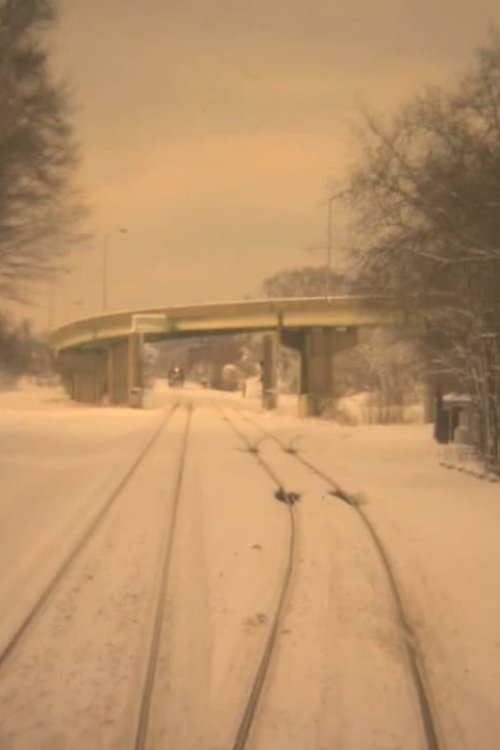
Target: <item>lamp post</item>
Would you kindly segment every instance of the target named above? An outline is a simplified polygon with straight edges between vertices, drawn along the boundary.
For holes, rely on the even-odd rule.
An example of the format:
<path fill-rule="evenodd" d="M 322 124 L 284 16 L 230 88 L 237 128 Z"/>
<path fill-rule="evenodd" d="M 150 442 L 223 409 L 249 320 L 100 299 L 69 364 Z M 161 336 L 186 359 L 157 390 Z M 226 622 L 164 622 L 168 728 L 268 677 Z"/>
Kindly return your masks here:
<path fill-rule="evenodd" d="M 48 292 L 47 307 L 48 323 L 48 327 L 49 331 L 52 330 L 54 323 L 54 280 L 52 276 L 48 280 Z"/>
<path fill-rule="evenodd" d="M 326 243 L 327 254 L 326 263 L 327 261 L 325 288 L 326 297 L 329 298 L 331 291 L 331 279 L 333 248 L 333 202 L 347 195 L 346 191 L 341 190 L 329 196 L 327 200 L 328 213 L 327 214 L 327 245 Z"/>
<path fill-rule="evenodd" d="M 107 308 L 108 284 L 108 253 L 109 239 L 108 235 L 104 235 L 102 241 L 102 309 L 104 312 Z"/>
<path fill-rule="evenodd" d="M 102 310 L 106 312 L 108 304 L 108 262 L 110 233 L 103 234 L 102 243 Z M 128 231 L 124 228 L 120 228 L 117 232 L 124 234 Z"/>
<path fill-rule="evenodd" d="M 332 247 L 332 236 L 333 214 L 332 204 L 336 197 L 335 195 L 329 197 L 327 203 L 328 207 L 327 218 L 327 243 L 326 250 L 327 248 L 326 267 L 325 292 L 326 299 L 329 299 L 331 295 L 331 279 Z"/>

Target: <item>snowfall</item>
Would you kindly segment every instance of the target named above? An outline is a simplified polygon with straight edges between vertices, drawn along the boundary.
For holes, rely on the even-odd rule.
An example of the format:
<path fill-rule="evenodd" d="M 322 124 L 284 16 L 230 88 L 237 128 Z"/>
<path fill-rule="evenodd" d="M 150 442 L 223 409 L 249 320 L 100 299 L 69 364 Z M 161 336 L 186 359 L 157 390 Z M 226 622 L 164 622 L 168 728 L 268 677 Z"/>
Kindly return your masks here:
<path fill-rule="evenodd" d="M 94 517 L 111 497 L 176 400 L 181 403 L 92 535 L 0 667 L 0 750 L 83 750 L 133 747 L 152 619 L 188 408 L 194 404 L 163 613 L 164 618 L 146 746 L 179 750 L 230 749 L 273 613 L 289 534 L 286 506 L 274 497 L 275 486 L 222 417 L 220 407 L 250 438 L 289 490 L 297 491 L 297 559 L 276 648 L 248 745 L 259 750 L 385 750 L 425 748 L 418 707 L 406 660 L 405 639 L 412 639 L 419 651 L 442 749 L 496 750 L 500 745 L 500 485 L 452 447 L 434 444 L 431 426 L 419 423 L 394 425 L 340 424 L 326 420 L 297 418 L 295 398 L 283 395 L 276 411 L 263 413 L 257 394 L 219 393 L 190 386 L 175 392 L 160 383 L 148 394 L 145 409 L 83 407 L 70 402 L 59 388 L 22 384 L 17 390 L 0 393 L 0 654 Z M 395 572 L 411 632 L 402 632 L 388 582 L 373 543 L 354 509 L 330 493 L 327 483 L 305 469 L 244 419 L 246 414 L 324 471 L 356 498 L 379 535 Z"/>

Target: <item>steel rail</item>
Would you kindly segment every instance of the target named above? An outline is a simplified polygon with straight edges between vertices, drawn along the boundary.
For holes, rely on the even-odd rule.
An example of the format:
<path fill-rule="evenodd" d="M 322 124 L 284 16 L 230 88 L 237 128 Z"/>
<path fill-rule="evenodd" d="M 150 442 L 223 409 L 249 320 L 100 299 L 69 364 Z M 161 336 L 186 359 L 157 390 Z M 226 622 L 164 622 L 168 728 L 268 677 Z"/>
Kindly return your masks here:
<path fill-rule="evenodd" d="M 84 549 L 114 505 L 125 487 L 156 442 L 178 407 L 177 402 L 169 410 L 145 445 L 92 519 L 86 526 L 75 544 L 46 584 L 32 607 L 10 637 L 0 653 L 0 671 L 5 668 L 10 658 L 44 607 L 56 591 L 60 583 Z"/>
<path fill-rule="evenodd" d="M 430 698 L 430 691 L 423 660 L 417 645 L 417 640 L 406 613 L 404 602 L 393 566 L 377 531 L 374 525 L 355 497 L 338 484 L 333 478 L 294 449 L 290 448 L 276 435 L 245 414 L 240 414 L 241 419 L 251 424 L 263 434 L 272 440 L 285 452 L 327 483 L 330 487 L 333 495 L 340 498 L 354 510 L 358 515 L 374 544 L 388 581 L 395 605 L 405 648 L 409 667 L 416 692 L 419 705 L 421 719 L 428 750 L 439 750 L 440 744 L 437 722 Z"/>
<path fill-rule="evenodd" d="M 163 627 L 165 600 L 169 579 L 181 492 L 185 469 L 193 409 L 191 401 L 188 406 L 188 415 L 183 435 L 172 506 L 168 515 L 164 549 L 163 549 L 161 573 L 156 598 L 156 603 L 147 660 L 147 664 L 136 726 L 134 745 L 135 750 L 140 750 L 146 746 L 147 740 L 152 700 Z"/>
<path fill-rule="evenodd" d="M 282 491 L 282 497 L 287 507 L 290 526 L 290 532 L 286 563 L 276 608 L 261 658 L 251 686 L 245 707 L 242 713 L 234 741 L 231 746 L 231 750 L 243 750 L 246 746 L 255 717 L 262 692 L 271 664 L 274 650 L 277 642 L 296 560 L 296 522 L 293 502 L 288 498 L 290 494 L 285 491 L 285 485 L 265 459 L 260 455 L 257 448 L 228 416 L 218 404 L 214 404 L 224 420 L 240 438 L 248 451 L 276 485 L 278 491 Z"/>

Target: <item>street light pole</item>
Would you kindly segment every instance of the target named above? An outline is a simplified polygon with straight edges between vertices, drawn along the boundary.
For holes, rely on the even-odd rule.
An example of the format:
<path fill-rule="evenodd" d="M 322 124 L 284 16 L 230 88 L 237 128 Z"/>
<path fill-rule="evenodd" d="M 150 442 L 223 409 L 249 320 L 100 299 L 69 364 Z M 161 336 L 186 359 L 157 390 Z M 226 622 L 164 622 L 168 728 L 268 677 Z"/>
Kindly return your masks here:
<path fill-rule="evenodd" d="M 54 323 L 54 280 L 52 276 L 48 280 L 48 325 L 49 331 L 52 330 Z"/>
<path fill-rule="evenodd" d="M 108 301 L 108 267 L 109 243 L 110 237 L 109 233 L 103 234 L 102 243 L 102 310 L 107 311 Z M 124 234 L 128 231 L 124 228 L 120 228 L 117 232 Z"/>
<path fill-rule="evenodd" d="M 332 252 L 332 237 L 333 211 L 332 206 L 335 196 L 330 196 L 328 200 L 327 229 L 327 247 L 325 293 L 326 298 L 329 299 L 331 295 L 331 274 Z"/>
<path fill-rule="evenodd" d="M 108 256 L 109 236 L 104 234 L 102 241 L 102 310 L 106 311 L 107 307 L 108 291 Z"/>

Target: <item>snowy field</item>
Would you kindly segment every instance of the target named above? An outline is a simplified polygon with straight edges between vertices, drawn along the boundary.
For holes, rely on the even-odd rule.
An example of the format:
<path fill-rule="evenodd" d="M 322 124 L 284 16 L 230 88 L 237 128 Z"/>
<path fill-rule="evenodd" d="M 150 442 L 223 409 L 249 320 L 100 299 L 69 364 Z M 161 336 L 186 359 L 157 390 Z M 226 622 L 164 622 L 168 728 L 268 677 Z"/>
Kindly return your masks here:
<path fill-rule="evenodd" d="M 495 750 L 500 736 L 500 598 L 498 594 L 500 485 L 440 465 L 450 454 L 432 442 L 430 426 L 343 426 L 319 420 L 298 420 L 294 397 L 282 397 L 277 412 L 262 414 L 258 398 L 194 388 L 170 392 L 162 383 L 148 396 L 145 410 L 90 408 L 71 404 L 58 389 L 27 387 L 0 394 L 0 647 L 2 651 L 44 588 L 163 420 L 166 407 L 180 400 L 178 409 L 93 536 L 0 668 L 0 750 L 133 748 L 137 706 L 144 677 L 144 658 L 158 581 L 163 541 L 169 522 L 189 401 L 195 406 L 181 491 L 148 734 L 148 747 L 229 749 L 262 646 L 284 564 L 285 506 L 274 499 L 274 486 L 221 417 L 217 404 L 250 436 L 287 487 L 302 495 L 296 507 L 298 565 L 292 581 L 278 645 L 248 747 L 265 750 L 425 748 L 418 711 L 405 660 L 404 641 L 376 550 L 353 508 L 329 494 L 325 482 L 308 473 L 245 421 L 245 415 L 276 435 L 358 497 L 384 545 L 393 568 L 423 663 L 441 748 Z"/>

